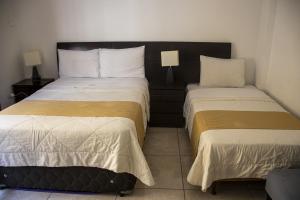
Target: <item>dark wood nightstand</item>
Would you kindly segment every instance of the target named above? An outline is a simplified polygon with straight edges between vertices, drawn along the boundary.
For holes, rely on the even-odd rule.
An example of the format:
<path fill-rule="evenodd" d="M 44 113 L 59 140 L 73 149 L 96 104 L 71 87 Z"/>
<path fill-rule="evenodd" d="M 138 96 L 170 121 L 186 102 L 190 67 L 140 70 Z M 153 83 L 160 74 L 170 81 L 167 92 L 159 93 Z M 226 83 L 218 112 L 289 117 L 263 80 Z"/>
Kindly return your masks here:
<path fill-rule="evenodd" d="M 186 88 L 184 83 L 176 83 L 169 85 L 162 83 L 150 83 L 150 126 L 167 127 L 183 127 L 184 125 L 183 110 L 183 106 L 185 98 L 185 88 Z"/>
<path fill-rule="evenodd" d="M 50 83 L 54 81 L 54 79 L 40 79 L 42 80 L 38 83 L 33 83 L 31 79 L 25 79 L 21 81 L 12 85 L 14 96 L 15 94 L 15 102 L 18 102 L 29 96 L 38 90 Z"/>

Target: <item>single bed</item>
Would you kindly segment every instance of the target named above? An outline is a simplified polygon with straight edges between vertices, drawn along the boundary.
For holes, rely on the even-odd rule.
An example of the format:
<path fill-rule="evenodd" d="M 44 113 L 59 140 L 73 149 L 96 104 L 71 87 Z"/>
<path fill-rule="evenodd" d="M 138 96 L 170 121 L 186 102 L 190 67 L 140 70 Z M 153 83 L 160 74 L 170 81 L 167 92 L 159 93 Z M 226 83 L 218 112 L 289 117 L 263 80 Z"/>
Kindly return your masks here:
<path fill-rule="evenodd" d="M 300 167 L 300 121 L 290 114 L 270 97 L 263 92 L 252 86 L 248 86 L 241 88 L 205 88 L 201 87 L 197 84 L 192 84 L 188 86 L 188 92 L 184 107 L 184 115 L 186 119 L 186 124 L 189 134 L 195 159 L 187 177 L 189 183 L 200 186 L 204 192 L 216 181 L 232 179 L 264 179 L 269 171 L 275 168 Z"/>
<path fill-rule="evenodd" d="M 49 189 L 94 192 L 121 192 L 125 193 L 133 189 L 135 181 L 135 177 L 141 180 L 145 185 L 153 185 L 154 181 L 140 146 L 142 146 L 149 117 L 149 96 L 147 80 L 142 78 L 104 78 L 100 79 L 84 78 L 61 78 L 43 88 L 24 100 L 4 110 L 0 114 L 0 160 L 2 183 L 10 187 Z M 24 174 L 19 177 L 13 173 Z M 79 177 L 76 181 L 76 172 Z M 35 181 L 41 184 L 33 183 Z"/>

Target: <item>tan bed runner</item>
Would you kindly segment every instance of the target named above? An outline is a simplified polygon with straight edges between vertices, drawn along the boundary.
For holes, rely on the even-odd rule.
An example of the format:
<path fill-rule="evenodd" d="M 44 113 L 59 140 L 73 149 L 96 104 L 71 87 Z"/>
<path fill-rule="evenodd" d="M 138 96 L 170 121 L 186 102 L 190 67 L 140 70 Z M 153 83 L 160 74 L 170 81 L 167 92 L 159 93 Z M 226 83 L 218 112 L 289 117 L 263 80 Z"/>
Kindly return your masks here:
<path fill-rule="evenodd" d="M 141 105 L 135 102 L 123 101 L 92 102 L 86 101 L 70 101 L 36 100 L 22 101 L 0 112 L 0 115 L 30 115 L 53 116 L 58 116 L 81 117 L 121 117 L 130 119 L 134 121 L 136 128 L 138 139 L 141 146 L 143 145 L 144 138 L 145 134 L 144 130 L 143 115 Z"/>
<path fill-rule="evenodd" d="M 274 112 L 252 111 L 231 111 L 213 110 L 211 111 L 201 111 L 196 113 L 194 117 L 191 139 L 192 147 L 194 156 L 196 156 L 198 151 L 198 147 L 201 133 L 207 130 L 226 129 L 257 129 L 292 130 L 300 130 L 300 121 L 295 117 L 289 113 L 285 112 Z"/>

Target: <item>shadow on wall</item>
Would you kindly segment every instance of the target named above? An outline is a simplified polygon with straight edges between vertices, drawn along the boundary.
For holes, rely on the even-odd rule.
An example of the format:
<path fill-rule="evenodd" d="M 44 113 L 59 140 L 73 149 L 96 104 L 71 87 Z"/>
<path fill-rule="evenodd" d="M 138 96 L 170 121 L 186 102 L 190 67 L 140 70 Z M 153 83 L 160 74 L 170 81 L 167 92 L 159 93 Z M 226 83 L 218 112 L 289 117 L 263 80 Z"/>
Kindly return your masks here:
<path fill-rule="evenodd" d="M 56 60 L 56 43 L 59 39 L 59 29 L 58 24 L 59 20 L 59 16 L 56 15 L 56 8 L 57 10 L 56 1 L 46 1 L 31 0 L 27 1 L 18 1 L 17 6 L 17 17 L 19 32 L 20 44 L 22 53 L 27 51 L 36 49 L 41 52 L 42 60 L 42 64 L 39 68 L 40 73 L 43 78 L 48 78 L 57 77 L 57 70 L 55 70 L 57 65 Z M 31 68 L 25 67 L 24 70 L 24 74 L 25 78 L 31 78 Z"/>
<path fill-rule="evenodd" d="M 17 23 L 14 17 L 14 5 L 8 0 L 2 0 L 0 7 L 0 28 L 1 32 L 0 43 L 0 65 L 1 69 L 0 78 L 0 103 L 3 109 L 13 103 L 13 99 L 10 95 L 11 91 L 11 85 L 16 82 L 22 79 L 23 75 L 22 66 L 20 62 L 20 47 L 18 34 L 17 27 Z"/>
<path fill-rule="evenodd" d="M 10 95 L 12 92 L 11 85 L 25 78 L 31 77 L 32 68 L 24 67 L 23 58 L 23 53 L 29 50 L 36 49 L 41 51 L 43 63 L 40 70 L 42 77 L 57 77 L 57 70 L 53 70 L 56 66 L 56 53 L 55 48 L 58 37 L 58 28 L 57 23 L 60 19 L 56 15 L 56 1 L 46 1 L 30 0 L 26 1 L 10 0 L 2 0 L 0 8 L 0 24 L 1 30 L 0 45 L 0 64 L 1 68 L 0 79 L 0 103 L 3 109 L 13 103 L 13 99 Z"/>
<path fill-rule="evenodd" d="M 246 82 L 250 84 L 255 84 L 256 74 L 256 62 L 254 58 L 247 58 L 246 61 Z"/>
<path fill-rule="evenodd" d="M 246 72 L 245 70 L 246 82 L 248 84 L 255 84 L 256 68 L 256 63 L 255 58 L 251 58 L 247 57 L 249 58 L 244 58 L 246 63 Z M 237 47 L 234 42 L 233 44 L 232 42 L 232 47 L 231 45 L 232 51 L 232 58 L 239 58 L 241 57 L 237 56 L 237 51 L 238 53 Z"/>

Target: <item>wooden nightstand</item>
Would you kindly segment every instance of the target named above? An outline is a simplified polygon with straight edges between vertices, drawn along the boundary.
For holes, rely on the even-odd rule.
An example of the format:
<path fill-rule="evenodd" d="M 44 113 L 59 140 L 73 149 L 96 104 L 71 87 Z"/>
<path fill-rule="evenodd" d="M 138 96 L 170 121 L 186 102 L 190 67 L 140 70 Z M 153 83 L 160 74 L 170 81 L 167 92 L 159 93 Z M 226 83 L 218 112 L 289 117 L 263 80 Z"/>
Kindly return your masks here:
<path fill-rule="evenodd" d="M 31 79 L 25 79 L 21 81 L 12 85 L 14 96 L 15 94 L 15 102 L 18 102 L 29 96 L 38 90 L 50 83 L 54 81 L 54 79 L 40 79 L 42 80 L 38 83 L 33 83 Z"/>
<path fill-rule="evenodd" d="M 183 106 L 185 98 L 185 83 L 176 83 L 169 85 L 164 84 L 166 83 L 150 83 L 150 126 L 167 127 L 183 127 L 184 125 L 183 110 Z"/>

